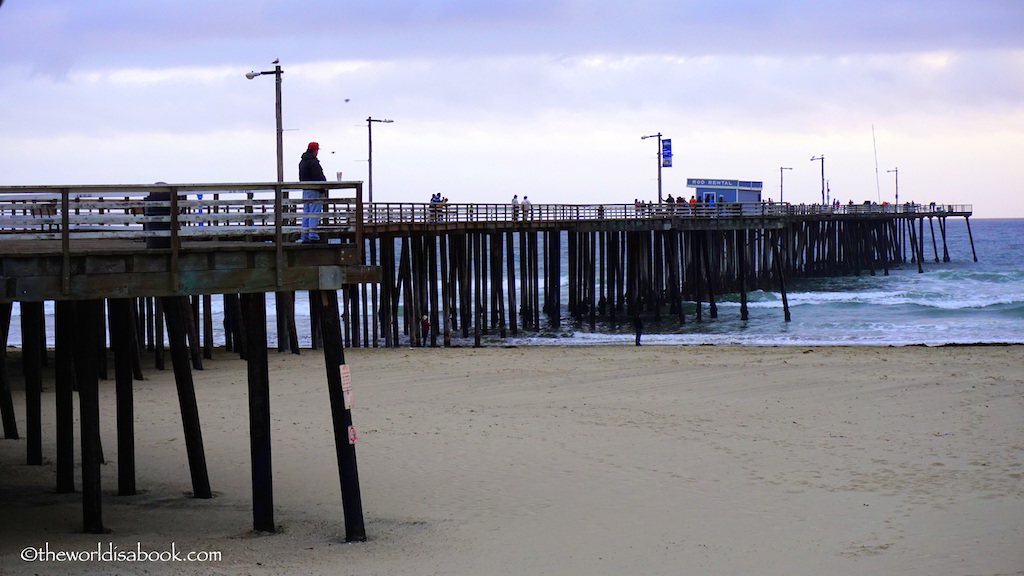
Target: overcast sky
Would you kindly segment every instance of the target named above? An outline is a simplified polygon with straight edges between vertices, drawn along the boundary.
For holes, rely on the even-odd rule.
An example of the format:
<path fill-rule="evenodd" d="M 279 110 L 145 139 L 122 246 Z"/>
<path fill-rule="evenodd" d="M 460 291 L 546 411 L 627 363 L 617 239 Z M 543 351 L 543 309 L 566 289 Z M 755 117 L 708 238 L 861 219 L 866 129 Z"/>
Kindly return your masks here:
<path fill-rule="evenodd" d="M 395 120 L 372 126 L 375 201 L 426 201 L 438 191 L 454 202 L 507 202 L 514 193 L 538 203 L 629 202 L 657 197 L 657 141 L 640 137 L 660 133 L 673 141 L 674 166 L 663 171 L 663 194 L 689 194 L 685 178 L 763 180 L 765 198 L 780 199 L 780 168 L 784 166 L 784 200 L 795 203 L 821 201 L 821 154 L 831 199 L 893 201 L 897 167 L 901 201 L 972 204 L 977 217 L 1024 217 L 1024 0 L 755 1 L 751 0 L 334 0 L 278 1 L 0 0 L 0 185 L 179 182 L 269 182 L 276 178 L 273 75 L 246 80 L 249 70 L 270 70 L 278 57 L 283 68 L 285 180 L 296 180 L 298 158 L 309 140 L 319 141 L 324 171 L 348 180 L 367 180 L 367 117 Z"/>

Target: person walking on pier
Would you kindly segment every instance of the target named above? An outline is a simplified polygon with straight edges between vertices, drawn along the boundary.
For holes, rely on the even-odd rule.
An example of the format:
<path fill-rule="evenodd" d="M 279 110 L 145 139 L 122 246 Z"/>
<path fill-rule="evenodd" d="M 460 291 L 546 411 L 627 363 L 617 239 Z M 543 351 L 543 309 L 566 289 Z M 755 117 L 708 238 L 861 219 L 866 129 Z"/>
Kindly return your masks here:
<path fill-rule="evenodd" d="M 320 145 L 316 142 L 310 142 L 301 157 L 299 165 L 299 181 L 327 181 L 321 165 L 317 157 Z M 318 216 L 307 216 L 302 219 L 302 230 L 299 241 L 301 243 L 320 241 L 319 234 L 313 231 L 319 224 L 320 220 Z M 304 200 L 319 200 L 326 197 L 325 191 L 312 189 L 303 189 L 302 196 Z M 323 212 L 323 204 L 319 202 L 306 202 L 303 210 L 307 214 L 317 214 Z"/>

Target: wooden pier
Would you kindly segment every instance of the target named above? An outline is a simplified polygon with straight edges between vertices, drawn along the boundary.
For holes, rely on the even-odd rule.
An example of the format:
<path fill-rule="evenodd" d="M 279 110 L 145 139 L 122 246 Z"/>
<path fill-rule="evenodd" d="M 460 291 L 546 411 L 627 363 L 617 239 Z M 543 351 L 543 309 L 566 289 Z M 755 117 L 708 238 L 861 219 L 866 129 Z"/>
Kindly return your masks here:
<path fill-rule="evenodd" d="M 577 321 L 672 317 L 683 323 L 718 316 L 717 301 L 725 294 L 739 295 L 741 317 L 747 320 L 746 292 L 760 288 L 781 292 L 786 320 L 790 320 L 784 283 L 793 277 L 884 273 L 909 261 L 922 271 L 925 260 L 950 261 L 944 230 L 948 217 L 971 217 L 970 205 L 793 205 L 774 203 L 699 205 L 557 205 L 361 203 L 361 182 L 51 187 L 0 187 L 0 334 L 6 343 L 14 301 L 19 303 L 26 407 L 26 463 L 42 465 L 41 369 L 49 360 L 46 335 L 53 334 L 56 369 L 56 476 L 58 492 L 74 492 L 72 398 L 77 385 L 81 414 L 83 526 L 89 532 L 103 532 L 99 479 L 98 384 L 107 377 L 107 349 L 113 353 L 117 392 L 118 494 L 135 494 L 132 381 L 142 378 L 140 356 L 152 351 L 158 368 L 164 368 L 165 336 L 178 390 L 194 497 L 211 497 L 192 377 L 214 346 L 223 345 L 248 362 L 254 529 L 274 531 L 267 357 L 266 294 L 275 294 L 278 350 L 299 353 L 294 292 L 310 291 L 311 347 L 324 350 L 348 540 L 365 540 L 354 446 L 348 439 L 352 416 L 340 393 L 345 346 L 452 345 L 453 334 L 481 345 L 484 336 L 507 337 L 559 326 L 564 312 Z M 303 203 L 301 189 L 322 189 L 321 244 L 299 244 Z M 0 412 L 6 438 L 19 438 L 6 363 L 0 353 Z M 223 342 L 214 342 L 212 298 L 221 298 L 224 319 Z M 430 319 L 429 342 L 422 342 L 418 323 L 423 314 Z M 54 301 L 55 326 L 45 326 L 44 302 Z"/>
<path fill-rule="evenodd" d="M 345 298 L 352 310 L 363 312 L 363 334 L 346 329 L 347 346 L 380 346 L 421 345 L 417 320 L 426 313 L 431 323 L 428 345 L 450 345 L 453 333 L 480 345 L 482 336 L 498 337 L 558 327 L 565 314 L 577 321 L 629 319 L 635 317 L 677 317 L 680 323 L 717 317 L 717 301 L 724 294 L 739 295 L 741 319 L 748 319 L 746 293 L 757 288 L 781 293 L 785 320 L 791 319 L 784 286 L 787 278 L 888 273 L 891 267 L 913 262 L 920 273 L 929 256 L 937 262 L 950 260 L 945 234 L 948 217 L 964 217 L 970 232 L 970 205 L 852 205 L 830 206 L 757 203 L 710 205 L 534 205 L 527 208 L 504 204 L 375 204 L 366 208 L 363 251 L 367 264 L 381 269 L 381 283 L 370 287 L 370 308 L 378 314 L 366 315 L 366 287 L 349 287 Z"/>
<path fill-rule="evenodd" d="M 361 183 L 268 184 L 41 187 L 0 188 L 0 336 L 6 345 L 14 302 L 19 302 L 26 413 L 26 464 L 43 465 L 41 413 L 42 367 L 49 362 L 43 302 L 54 301 L 53 353 L 56 364 L 56 475 L 58 492 L 74 492 L 73 397 L 75 387 L 79 396 L 84 531 L 103 534 L 100 479 L 99 379 L 107 379 L 108 329 L 117 391 L 118 495 L 136 494 L 133 423 L 132 381 L 142 378 L 140 356 L 148 350 L 156 353 L 156 366 L 163 368 L 165 335 L 177 387 L 194 498 L 212 497 L 193 378 L 214 345 L 210 310 L 212 295 L 222 295 L 229 319 L 227 346 L 248 362 L 254 530 L 274 532 L 266 315 L 266 294 L 274 293 L 277 302 L 279 342 L 298 354 L 294 323 L 294 290 L 310 291 L 311 314 L 320 320 L 314 327 L 330 376 L 325 384 L 332 409 L 347 541 L 362 541 L 365 535 L 354 446 L 350 439 L 351 411 L 342 398 L 340 375 L 345 362 L 341 333 L 338 291 L 346 286 L 379 280 L 378 270 L 361 264 Z M 298 244 L 291 240 L 301 232 L 302 202 L 291 199 L 310 187 L 324 192 L 322 225 L 333 237 L 329 244 Z M 0 410 L 6 439 L 19 439 L 5 354 L 0 352 Z"/>

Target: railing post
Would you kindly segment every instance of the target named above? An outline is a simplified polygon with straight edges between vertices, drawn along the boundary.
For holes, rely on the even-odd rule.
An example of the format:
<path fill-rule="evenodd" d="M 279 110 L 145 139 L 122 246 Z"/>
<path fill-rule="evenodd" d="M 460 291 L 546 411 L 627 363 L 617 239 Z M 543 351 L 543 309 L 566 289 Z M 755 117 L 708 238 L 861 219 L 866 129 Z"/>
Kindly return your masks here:
<path fill-rule="evenodd" d="M 279 182 L 275 187 L 274 209 L 275 213 L 274 219 L 275 223 L 275 242 L 276 246 L 275 255 L 276 283 L 277 288 L 283 286 L 283 271 L 285 261 L 283 247 L 284 240 L 283 233 L 283 187 Z"/>
<path fill-rule="evenodd" d="M 70 190 L 69 188 L 61 188 L 61 241 L 62 263 L 62 294 L 68 295 L 71 291 L 70 282 L 71 263 L 70 254 Z"/>
<path fill-rule="evenodd" d="M 178 189 L 175 187 L 170 187 L 170 214 L 171 222 L 170 227 L 171 269 L 172 289 L 175 293 L 180 291 L 180 267 L 179 263 L 180 241 L 179 230 L 180 226 L 178 202 Z"/>
<path fill-rule="evenodd" d="M 364 211 L 362 199 L 362 184 L 357 182 L 355 190 L 355 201 L 356 199 L 354 228 L 355 232 L 355 241 L 357 248 L 357 262 L 363 262 L 363 221 Z"/>

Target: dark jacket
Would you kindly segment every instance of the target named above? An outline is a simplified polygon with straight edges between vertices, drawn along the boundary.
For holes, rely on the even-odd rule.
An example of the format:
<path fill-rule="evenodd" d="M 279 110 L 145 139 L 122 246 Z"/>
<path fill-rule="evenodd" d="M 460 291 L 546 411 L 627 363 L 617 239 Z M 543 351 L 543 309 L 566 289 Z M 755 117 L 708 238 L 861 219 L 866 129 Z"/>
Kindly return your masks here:
<path fill-rule="evenodd" d="M 308 151 L 302 154 L 298 169 L 299 177 L 299 181 L 326 181 L 325 175 L 317 157 Z"/>

